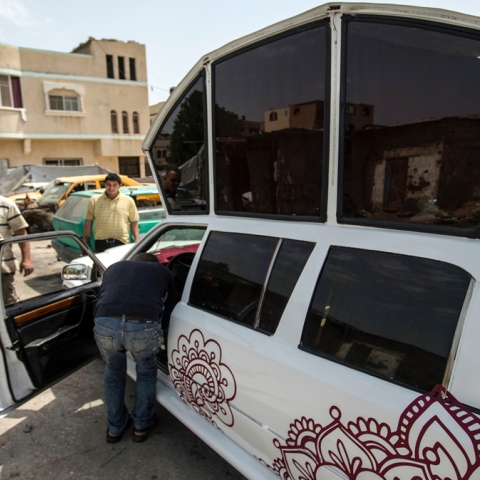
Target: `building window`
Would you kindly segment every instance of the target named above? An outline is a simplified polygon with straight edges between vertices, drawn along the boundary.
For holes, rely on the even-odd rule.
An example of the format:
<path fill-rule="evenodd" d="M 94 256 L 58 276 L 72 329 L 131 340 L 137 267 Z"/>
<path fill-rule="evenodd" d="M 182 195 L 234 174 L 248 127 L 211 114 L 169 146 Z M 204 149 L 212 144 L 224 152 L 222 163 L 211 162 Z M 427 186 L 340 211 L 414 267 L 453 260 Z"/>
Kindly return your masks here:
<path fill-rule="evenodd" d="M 50 115 L 61 115 L 82 116 L 84 113 L 82 100 L 84 93 L 83 85 L 43 82 L 43 88 L 45 96 L 46 108 L 45 114 Z"/>
<path fill-rule="evenodd" d="M 76 166 L 83 165 L 83 159 L 79 158 L 73 158 L 71 159 L 43 159 L 43 163 L 44 165 L 57 166 Z"/>
<path fill-rule="evenodd" d="M 113 57 L 114 56 L 106 54 L 107 73 L 107 77 L 110 78 L 114 78 L 114 70 L 113 61 Z"/>
<path fill-rule="evenodd" d="M 269 120 L 272 121 L 277 121 L 278 117 L 278 116 L 277 112 L 271 112 L 269 116 Z"/>
<path fill-rule="evenodd" d="M 139 115 L 137 112 L 133 112 L 132 118 L 133 122 L 133 132 L 134 134 L 138 134 L 140 133 L 139 124 Z"/>
<path fill-rule="evenodd" d="M 111 120 L 111 125 L 112 133 L 114 133 L 114 134 L 118 133 L 118 123 L 117 112 L 113 110 L 110 112 Z"/>
<path fill-rule="evenodd" d="M 118 60 L 118 65 L 119 77 L 120 79 L 124 79 L 126 78 L 125 71 L 125 62 L 124 57 L 120 57 L 119 55 Z"/>
<path fill-rule="evenodd" d="M 6 75 L 0 75 L 0 106 L 5 107 L 22 108 L 23 106 L 20 84 L 20 78 L 18 77 Z"/>
<path fill-rule="evenodd" d="M 49 95 L 49 102 L 51 110 L 76 111 L 80 111 L 79 98 L 74 96 L 53 95 Z"/>
<path fill-rule="evenodd" d="M 135 58 L 129 58 L 129 64 L 130 76 L 130 80 L 136 81 L 137 80 L 136 69 L 136 63 Z"/>
<path fill-rule="evenodd" d="M 128 122 L 128 115 L 126 111 L 123 111 L 122 114 L 122 119 L 123 133 L 127 134 L 129 133 Z"/>

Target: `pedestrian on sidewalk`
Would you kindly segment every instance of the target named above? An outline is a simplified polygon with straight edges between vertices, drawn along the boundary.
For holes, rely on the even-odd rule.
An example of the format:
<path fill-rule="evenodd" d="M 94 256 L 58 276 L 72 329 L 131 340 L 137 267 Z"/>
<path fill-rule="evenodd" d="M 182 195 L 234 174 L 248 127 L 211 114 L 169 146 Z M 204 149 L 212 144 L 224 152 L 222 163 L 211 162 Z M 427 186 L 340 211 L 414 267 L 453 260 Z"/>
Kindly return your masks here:
<path fill-rule="evenodd" d="M 147 439 L 149 431 L 155 422 L 154 407 L 155 407 L 157 374 L 156 357 L 163 342 L 163 334 L 162 325 L 166 330 L 174 304 L 174 279 L 169 269 L 159 263 L 155 255 L 148 253 L 138 253 L 129 261 L 120 261 L 110 266 L 105 272 L 96 307 L 94 333 L 96 342 L 106 365 L 104 376 L 105 399 L 108 413 L 108 425 L 106 439 L 107 443 L 117 443 L 133 421 L 133 442 L 142 442 Z M 135 405 L 130 415 L 125 403 L 127 352 L 131 353 L 136 363 Z"/>

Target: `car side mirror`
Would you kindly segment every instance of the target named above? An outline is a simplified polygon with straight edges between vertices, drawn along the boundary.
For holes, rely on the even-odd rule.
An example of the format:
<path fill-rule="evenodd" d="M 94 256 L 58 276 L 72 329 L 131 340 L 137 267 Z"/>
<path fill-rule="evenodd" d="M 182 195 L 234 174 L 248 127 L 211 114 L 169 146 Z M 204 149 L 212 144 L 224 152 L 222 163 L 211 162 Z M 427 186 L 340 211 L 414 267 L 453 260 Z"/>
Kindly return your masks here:
<path fill-rule="evenodd" d="M 88 280 L 88 266 L 81 264 L 69 264 L 64 266 L 62 270 L 62 280 Z"/>

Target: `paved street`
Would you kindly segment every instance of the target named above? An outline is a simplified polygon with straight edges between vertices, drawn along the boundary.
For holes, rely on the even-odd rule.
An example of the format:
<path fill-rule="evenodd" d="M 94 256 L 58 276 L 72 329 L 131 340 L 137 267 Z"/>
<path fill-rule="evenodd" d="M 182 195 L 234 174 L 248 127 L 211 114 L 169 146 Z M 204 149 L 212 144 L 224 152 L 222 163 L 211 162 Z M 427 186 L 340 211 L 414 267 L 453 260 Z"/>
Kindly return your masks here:
<path fill-rule="evenodd" d="M 157 404 L 157 412 L 159 421 L 146 442 L 138 444 L 132 442 L 130 432 L 117 444 L 107 444 L 105 440 L 106 424 L 106 409 L 102 399 L 103 360 L 97 359 L 4 417 L 0 419 L 0 480 L 36 480 L 40 479 L 57 480 L 91 480 L 95 479 L 110 480 L 169 480 L 184 479 L 209 480 L 219 479 L 240 480 L 245 478 L 241 475 L 194 435 L 175 418 Z M 132 406 L 134 383 L 129 378 L 127 388 L 127 406 Z"/>

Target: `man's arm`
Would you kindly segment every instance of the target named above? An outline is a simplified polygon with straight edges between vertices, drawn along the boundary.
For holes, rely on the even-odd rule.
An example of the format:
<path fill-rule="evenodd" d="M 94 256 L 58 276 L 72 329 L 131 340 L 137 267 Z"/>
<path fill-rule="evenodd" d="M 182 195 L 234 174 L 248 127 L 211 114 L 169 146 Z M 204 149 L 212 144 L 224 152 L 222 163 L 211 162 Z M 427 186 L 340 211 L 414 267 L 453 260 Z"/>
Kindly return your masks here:
<path fill-rule="evenodd" d="M 87 244 L 89 244 L 88 243 L 92 228 L 93 220 L 85 220 L 82 237 L 84 242 Z"/>
<path fill-rule="evenodd" d="M 139 240 L 139 234 L 138 221 L 131 221 L 130 224 L 131 231 L 134 239 L 134 242 L 138 242 Z"/>
<path fill-rule="evenodd" d="M 33 264 L 31 259 L 30 246 L 29 242 L 20 242 L 19 245 L 21 252 L 22 258 L 20 264 L 20 272 L 24 272 L 24 276 L 31 274 L 34 270 Z M 16 236 L 23 235 L 27 235 L 27 231 L 26 227 L 15 231 L 14 235 Z"/>

